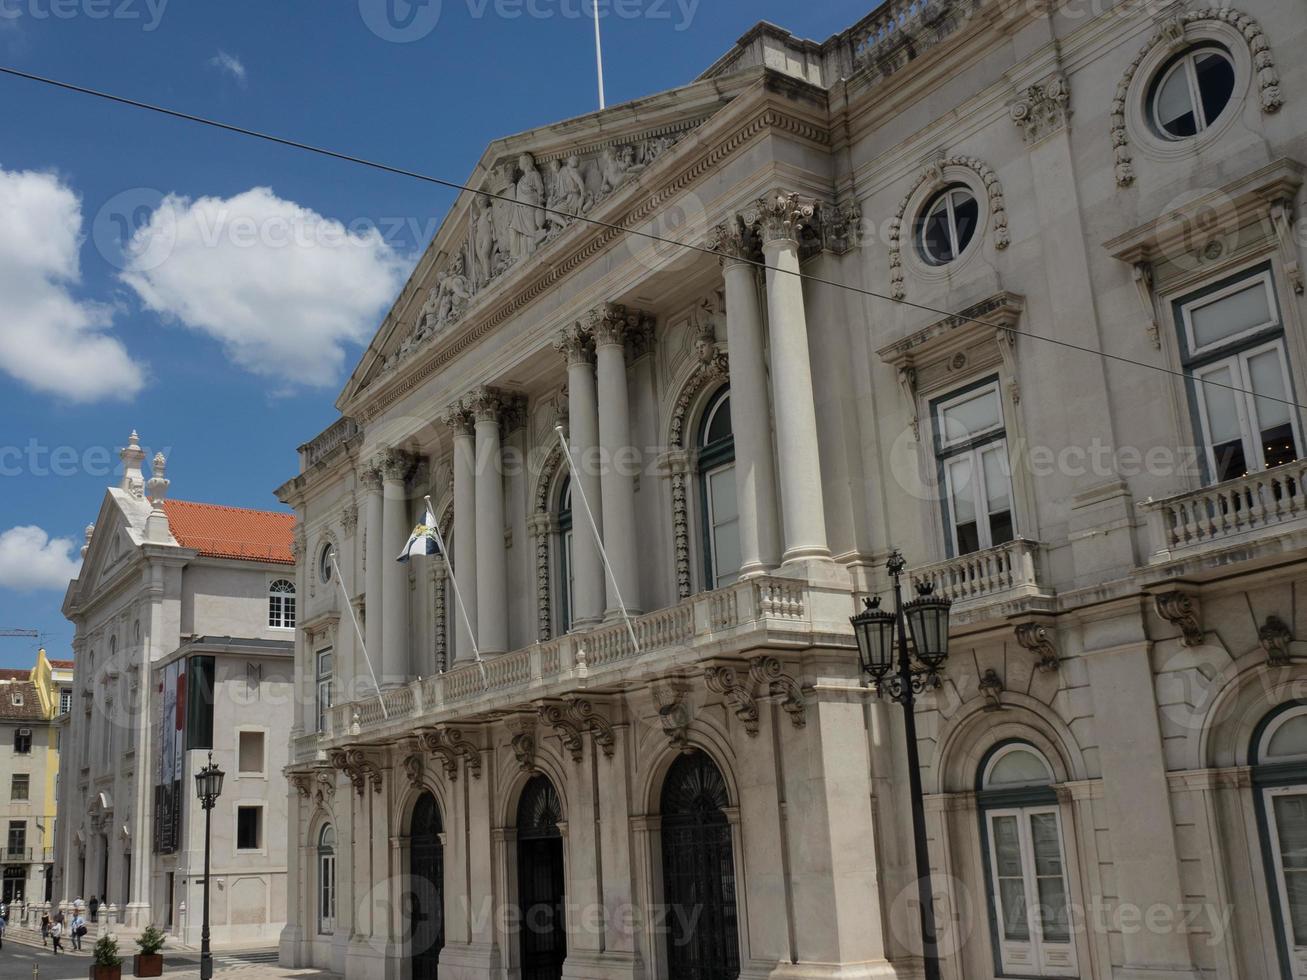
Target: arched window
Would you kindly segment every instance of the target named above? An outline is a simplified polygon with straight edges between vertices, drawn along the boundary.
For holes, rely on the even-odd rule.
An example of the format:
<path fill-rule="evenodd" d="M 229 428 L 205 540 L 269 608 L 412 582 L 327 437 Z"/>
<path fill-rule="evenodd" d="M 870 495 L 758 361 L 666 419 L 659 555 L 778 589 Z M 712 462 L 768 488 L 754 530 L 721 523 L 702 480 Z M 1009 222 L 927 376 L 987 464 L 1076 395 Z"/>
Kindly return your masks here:
<path fill-rule="evenodd" d="M 573 548 L 574 542 L 571 482 L 569 477 L 563 481 L 558 497 L 557 602 L 558 635 L 562 635 L 570 631 L 575 615 Z"/>
<path fill-rule="evenodd" d="M 318 864 L 318 934 L 328 935 L 334 933 L 336 916 L 336 834 L 332 825 L 326 824 L 320 832 L 317 845 Z"/>
<path fill-rule="evenodd" d="M 431 793 L 425 791 L 416 802 L 411 822 L 409 868 L 411 889 L 404 903 L 408 912 L 409 953 L 412 980 L 436 980 L 439 973 L 439 957 L 444 944 L 444 894 L 443 823 L 438 803 Z"/>
<path fill-rule="evenodd" d="M 1253 781 L 1258 790 L 1257 809 L 1272 906 L 1272 914 L 1283 977 L 1307 978 L 1307 703 L 1293 702 L 1276 709 L 1259 724 L 1253 740 Z"/>
<path fill-rule="evenodd" d="M 279 579 L 271 583 L 269 588 L 268 611 L 268 624 L 270 628 L 293 629 L 296 624 L 296 591 L 293 582 L 285 579 Z"/>
<path fill-rule="evenodd" d="M 984 852 L 985 873 L 991 896 L 991 923 L 994 939 L 997 974 L 1058 977 L 1076 975 L 1076 956 L 1071 934 L 1065 854 L 1052 768 L 1042 754 L 1028 743 L 1013 741 L 994 747 L 981 764 L 978 780 L 978 800 L 986 846 Z"/>
<path fill-rule="evenodd" d="M 532 926 L 521 930 L 520 947 L 521 977 L 555 980 L 560 977 L 567 952 L 566 935 L 566 902 L 563 843 L 559 824 L 563 819 L 561 798 L 547 776 L 534 775 L 524 788 L 517 807 L 517 875 L 519 907 L 523 922 Z"/>
<path fill-rule="evenodd" d="M 729 388 L 723 388 L 714 397 L 704 412 L 699 428 L 698 459 L 706 588 L 717 589 L 737 581 L 741 562 L 738 503 L 736 494 L 735 451 L 731 418 Z"/>

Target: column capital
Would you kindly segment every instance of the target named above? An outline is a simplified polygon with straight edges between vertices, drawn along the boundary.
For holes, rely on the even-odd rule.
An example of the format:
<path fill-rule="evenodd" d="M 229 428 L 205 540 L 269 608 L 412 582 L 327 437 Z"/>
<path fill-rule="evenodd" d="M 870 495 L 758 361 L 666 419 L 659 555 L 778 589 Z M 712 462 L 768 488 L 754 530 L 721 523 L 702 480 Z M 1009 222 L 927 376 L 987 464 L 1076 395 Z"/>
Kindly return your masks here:
<path fill-rule="evenodd" d="M 813 221 L 816 208 L 812 200 L 800 197 L 797 193 L 777 189 L 759 200 L 742 214 L 742 219 L 747 226 L 756 227 L 764 247 L 778 244 L 798 246 L 801 229 Z"/>
<path fill-rule="evenodd" d="M 380 452 L 377 458 L 377 462 L 383 482 L 405 482 L 416 467 L 418 458 L 413 454 L 397 448 L 389 448 Z"/>
<path fill-rule="evenodd" d="M 759 256 L 759 237 L 755 225 L 746 222 L 740 214 L 734 214 L 713 228 L 706 243 L 707 248 L 719 254 L 724 268 L 755 263 Z"/>
<path fill-rule="evenodd" d="M 563 328 L 554 343 L 554 349 L 563 355 L 568 365 L 593 363 L 594 355 L 594 338 L 588 326 L 579 320 Z"/>
<path fill-rule="evenodd" d="M 472 390 L 463 398 L 463 404 L 466 410 L 473 418 L 475 423 L 490 422 L 498 422 L 502 411 L 506 408 L 506 399 L 503 393 L 497 389 L 483 385 Z"/>
<path fill-rule="evenodd" d="M 449 406 L 440 414 L 439 421 L 453 430 L 454 436 L 463 435 L 471 436 L 473 433 L 474 419 L 468 408 L 460 401 Z"/>
<path fill-rule="evenodd" d="M 596 307 L 586 315 L 586 325 L 597 347 L 614 346 L 625 346 L 629 339 L 637 351 L 650 346 L 654 319 L 651 314 L 616 303 L 605 303 Z"/>
<path fill-rule="evenodd" d="M 359 471 L 359 479 L 365 489 L 370 492 L 380 492 L 382 484 L 382 475 L 378 460 L 374 458 L 363 465 Z"/>

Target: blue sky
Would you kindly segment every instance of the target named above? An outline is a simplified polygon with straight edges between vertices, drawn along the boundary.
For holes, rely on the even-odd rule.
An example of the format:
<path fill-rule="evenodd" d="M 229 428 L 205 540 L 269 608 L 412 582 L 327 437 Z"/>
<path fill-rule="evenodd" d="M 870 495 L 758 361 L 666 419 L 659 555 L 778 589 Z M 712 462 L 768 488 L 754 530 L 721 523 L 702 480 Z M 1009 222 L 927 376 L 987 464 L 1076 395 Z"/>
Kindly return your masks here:
<path fill-rule="evenodd" d="M 399 283 L 453 199 L 452 191 L 0 76 L 0 505 L 0 625 L 41 629 L 52 656 L 67 656 L 72 629 L 59 612 L 65 580 L 107 485 L 116 481 L 117 450 L 135 427 L 150 452 L 165 450 L 174 498 L 276 508 L 271 490 L 295 472 L 295 447 L 334 420 L 334 399 Z M 596 109 L 592 27 L 574 0 L 331 0 L 0 0 L 0 63 L 462 181 L 491 139 Z M 688 82 L 760 18 L 819 40 L 849 25 L 875 5 L 869 0 L 602 0 L 608 102 L 614 104 Z M 33 643 L 0 638 L 0 666 L 30 665 Z M 286 233 L 237 248 L 242 217 Z"/>

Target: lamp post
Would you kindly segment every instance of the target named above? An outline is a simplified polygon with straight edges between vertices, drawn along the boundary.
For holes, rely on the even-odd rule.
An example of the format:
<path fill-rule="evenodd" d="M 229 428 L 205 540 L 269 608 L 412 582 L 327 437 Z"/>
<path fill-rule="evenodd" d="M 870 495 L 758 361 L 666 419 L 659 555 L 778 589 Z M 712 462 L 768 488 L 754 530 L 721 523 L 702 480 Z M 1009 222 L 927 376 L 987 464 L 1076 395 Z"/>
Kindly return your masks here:
<path fill-rule="evenodd" d="M 209 917 L 211 812 L 221 793 L 224 773 L 213 761 L 212 751 L 208 757 L 208 764 L 195 773 L 197 795 L 205 812 L 204 865 L 200 974 L 201 980 L 212 980 L 213 966 L 210 948 L 210 921 Z"/>
<path fill-rule="evenodd" d="M 917 696 L 940 685 L 939 672 L 948 656 L 950 599 L 934 595 L 933 583 L 922 582 L 917 585 L 917 597 L 904 604 L 900 582 L 906 563 L 897 549 L 890 554 L 886 567 L 894 582 L 895 612 L 880 609 L 879 596 L 865 600 L 865 610 L 851 618 L 857 641 L 861 668 L 871 679 L 877 697 L 887 695 L 903 707 L 923 955 L 925 980 L 940 980 L 937 940 L 914 709 Z M 913 642 L 911 650 L 908 643 L 909 629 Z"/>

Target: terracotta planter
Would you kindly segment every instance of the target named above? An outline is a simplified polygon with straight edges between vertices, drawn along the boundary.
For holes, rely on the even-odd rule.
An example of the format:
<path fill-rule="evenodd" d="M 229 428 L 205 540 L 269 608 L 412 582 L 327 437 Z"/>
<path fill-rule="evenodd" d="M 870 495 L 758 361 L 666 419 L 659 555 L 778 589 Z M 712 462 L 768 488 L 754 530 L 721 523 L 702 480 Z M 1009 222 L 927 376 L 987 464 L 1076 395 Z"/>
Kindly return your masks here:
<path fill-rule="evenodd" d="M 92 965 L 90 969 L 90 980 L 121 980 L 121 966 L 104 966 Z"/>
<path fill-rule="evenodd" d="M 161 976 L 163 971 L 163 956 L 157 952 L 152 954 L 136 954 L 133 958 L 133 976 L 143 978 Z"/>

